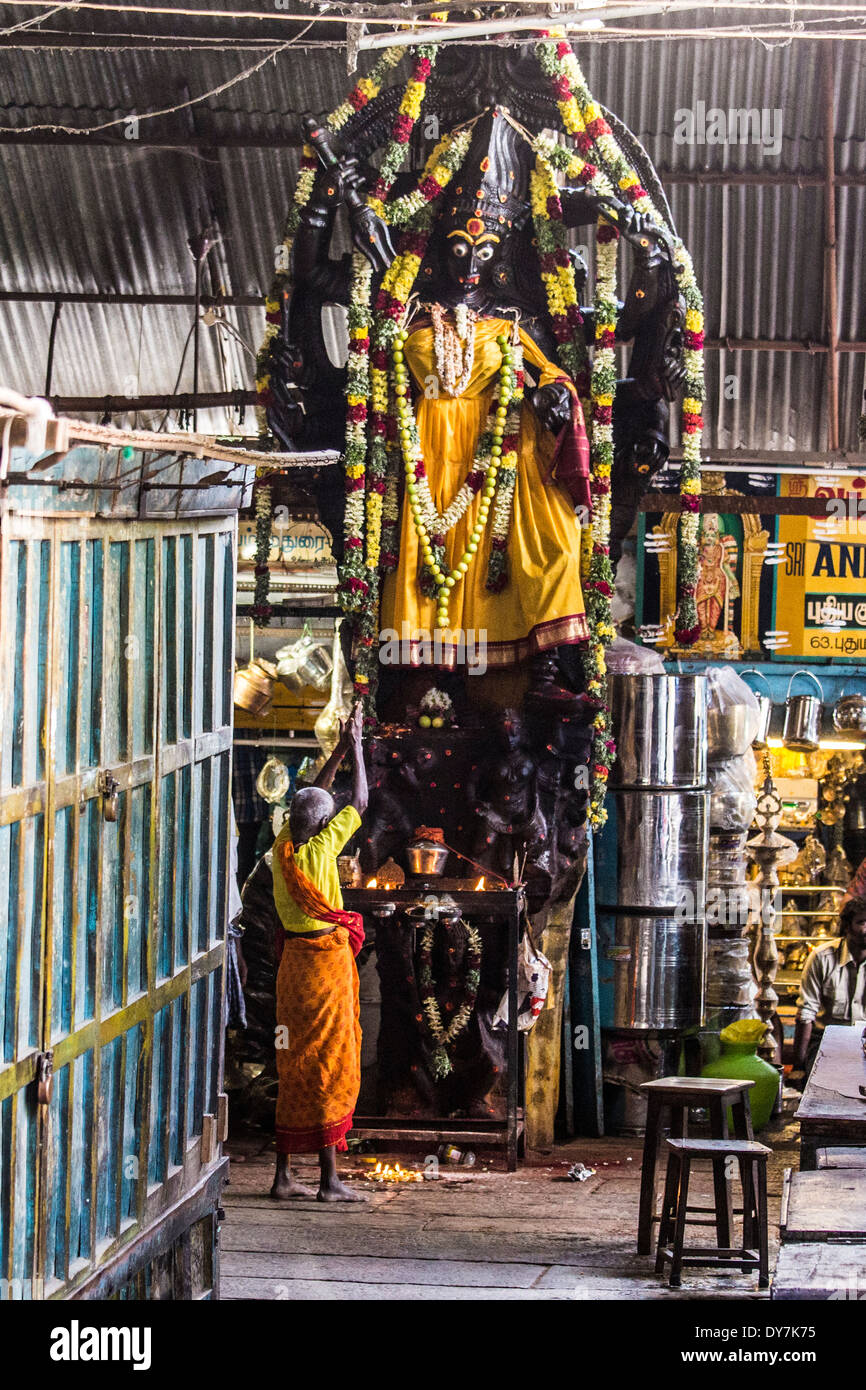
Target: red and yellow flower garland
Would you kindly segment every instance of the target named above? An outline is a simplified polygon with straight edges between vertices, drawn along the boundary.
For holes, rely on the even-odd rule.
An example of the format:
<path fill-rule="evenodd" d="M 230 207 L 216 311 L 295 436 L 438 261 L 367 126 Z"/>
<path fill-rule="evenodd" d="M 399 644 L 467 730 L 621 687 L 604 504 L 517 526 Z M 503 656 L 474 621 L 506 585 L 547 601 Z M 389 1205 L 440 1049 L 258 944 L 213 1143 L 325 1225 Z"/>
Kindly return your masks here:
<path fill-rule="evenodd" d="M 465 156 L 470 133 L 458 131 L 439 142 L 429 158 L 416 191 L 397 201 L 412 221 L 400 241 L 396 258 L 382 280 L 374 315 L 371 311 L 371 270 L 365 258 L 356 252 L 353 267 L 353 286 L 349 316 L 350 349 L 347 388 L 345 555 L 339 585 L 341 604 L 352 619 L 356 643 L 355 692 L 361 697 L 372 697 L 378 656 L 376 647 L 380 570 L 396 566 L 399 466 L 395 399 L 388 372 L 388 353 L 420 267 L 432 223 L 432 206 Z M 368 201 L 386 221 L 390 217 L 387 200 L 413 128 L 421 112 L 427 79 L 435 59 L 435 47 L 420 47 L 394 123 L 379 177 Z"/>
<path fill-rule="evenodd" d="M 680 481 L 681 513 L 678 526 L 677 607 L 674 623 L 676 640 L 682 645 L 691 645 L 699 635 L 695 598 L 698 567 L 698 516 L 701 492 L 700 469 L 703 422 L 702 412 L 705 395 L 703 361 L 703 303 L 690 255 L 680 241 L 673 250 L 686 307 L 686 388 L 682 405 L 683 460 Z M 578 154 L 568 164 L 569 175 L 603 193 L 613 191 L 625 198 L 641 213 L 660 227 L 666 226 L 591 95 L 571 45 L 563 38 L 546 34 L 536 50 L 542 67 L 553 83 L 564 125 L 576 144 Z"/>
<path fill-rule="evenodd" d="M 572 152 L 540 136 L 534 143 L 538 158 L 533 208 L 542 260 L 542 270 L 561 361 L 574 373 L 582 399 L 585 395 L 585 369 L 579 332 L 568 343 L 568 313 L 574 281 L 553 167 L 602 195 L 616 193 L 661 227 L 664 223 L 592 99 L 570 44 L 563 40 L 541 42 L 536 50 L 542 67 L 553 83 L 563 124 L 577 148 Z M 607 697 L 605 648 L 616 635 L 609 616 L 613 579 L 609 558 L 610 514 L 610 479 L 613 459 L 612 412 L 616 375 L 613 346 L 616 326 L 616 255 L 618 231 L 602 218 L 597 231 L 598 248 L 595 305 L 595 338 L 590 395 L 592 524 L 584 538 L 583 571 L 591 638 L 585 663 L 587 690 L 596 705 L 589 820 L 595 829 L 604 823 L 605 786 L 615 753 Z M 704 398 L 702 302 L 690 258 L 680 242 L 675 249 L 686 306 L 686 392 L 682 407 L 684 459 L 681 475 L 681 514 L 678 532 L 678 598 L 675 626 L 677 640 L 688 645 L 698 634 L 694 595 L 697 581 L 697 515 L 700 493 L 701 406 Z M 571 310 L 573 322 L 579 321 L 579 311 Z"/>

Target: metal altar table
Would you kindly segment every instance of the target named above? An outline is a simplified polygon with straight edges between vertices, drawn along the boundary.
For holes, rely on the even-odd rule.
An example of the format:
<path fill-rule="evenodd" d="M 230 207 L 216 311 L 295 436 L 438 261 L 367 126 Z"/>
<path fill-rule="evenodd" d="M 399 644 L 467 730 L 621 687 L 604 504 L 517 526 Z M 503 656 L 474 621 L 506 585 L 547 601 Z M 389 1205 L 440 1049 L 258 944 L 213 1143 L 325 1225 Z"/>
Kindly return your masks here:
<path fill-rule="evenodd" d="M 830 1087 L 820 1085 L 821 1074 L 828 1075 L 828 1068 L 841 1069 L 850 1074 L 854 1091 L 860 1085 L 866 1086 L 866 1056 L 863 1051 L 861 1036 L 864 1030 L 862 1025 L 846 1026 L 829 1025 L 825 1030 L 814 1066 L 795 1117 L 800 1122 L 801 1140 L 800 1169 L 805 1172 L 818 1168 L 817 1149 L 838 1146 L 859 1148 L 866 1147 L 866 1099 L 844 1094 Z"/>
<path fill-rule="evenodd" d="M 518 1150 L 524 1127 L 521 1099 L 521 1049 L 518 1025 L 517 962 L 521 914 L 525 906 L 523 888 L 471 890 L 466 887 L 467 880 L 408 876 L 405 885 L 399 888 L 343 888 L 344 909 L 372 915 L 386 904 L 394 904 L 398 912 L 429 894 L 450 896 L 465 916 L 478 920 L 500 923 L 508 933 L 507 971 L 508 1025 L 506 1044 L 506 1122 L 446 1117 L 417 1120 L 401 1117 L 356 1116 L 352 1133 L 369 1139 L 469 1143 L 480 1145 L 501 1144 L 505 1150 L 508 1171 L 515 1171 L 518 1163 Z M 415 926 L 406 922 L 406 930 L 415 930 Z"/>

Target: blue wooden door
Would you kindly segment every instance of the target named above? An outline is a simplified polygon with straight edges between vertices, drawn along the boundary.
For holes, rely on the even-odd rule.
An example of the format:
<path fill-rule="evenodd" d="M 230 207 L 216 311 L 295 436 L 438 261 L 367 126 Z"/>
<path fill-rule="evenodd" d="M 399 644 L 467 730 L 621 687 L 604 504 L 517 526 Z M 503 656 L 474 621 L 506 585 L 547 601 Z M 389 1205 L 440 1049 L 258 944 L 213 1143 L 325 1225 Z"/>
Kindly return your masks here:
<path fill-rule="evenodd" d="M 235 534 L 235 517 L 170 522 L 103 522 L 83 517 L 32 515 L 23 510 L 4 514 L 0 557 L 0 1294 L 8 1298 L 59 1296 L 92 1278 L 197 1183 L 215 1157 L 211 1129 L 203 1149 L 204 1116 L 214 1116 L 220 1087 L 222 985 L 227 875 Z M 39 1058 L 50 1053 L 54 1062 L 50 1096 L 37 1096 Z"/>

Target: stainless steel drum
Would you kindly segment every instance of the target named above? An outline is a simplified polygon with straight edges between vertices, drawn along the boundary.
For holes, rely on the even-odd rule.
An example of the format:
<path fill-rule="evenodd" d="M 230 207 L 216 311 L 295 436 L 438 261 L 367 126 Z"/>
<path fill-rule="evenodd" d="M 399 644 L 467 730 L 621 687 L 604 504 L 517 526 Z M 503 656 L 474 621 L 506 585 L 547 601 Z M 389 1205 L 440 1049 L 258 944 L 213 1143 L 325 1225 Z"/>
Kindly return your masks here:
<path fill-rule="evenodd" d="M 647 675 L 616 673 L 609 677 L 609 686 L 614 736 L 617 746 L 617 759 L 611 773 L 610 785 L 626 787 L 699 787 L 705 785 L 707 769 L 707 683 L 704 675 Z"/>
<path fill-rule="evenodd" d="M 595 840 L 596 901 L 602 905 L 637 910 L 649 909 L 670 912 L 683 908 L 688 916 L 700 910 L 706 875 L 708 847 L 708 797 L 706 791 L 652 791 L 620 789 L 607 795 L 608 820 Z"/>
<path fill-rule="evenodd" d="M 706 948 L 706 929 L 703 922 L 681 922 L 672 918 L 608 913 L 601 912 L 598 921 L 599 943 L 599 983 L 602 1026 L 628 1030 L 678 1030 L 701 1025 L 703 1015 Z"/>

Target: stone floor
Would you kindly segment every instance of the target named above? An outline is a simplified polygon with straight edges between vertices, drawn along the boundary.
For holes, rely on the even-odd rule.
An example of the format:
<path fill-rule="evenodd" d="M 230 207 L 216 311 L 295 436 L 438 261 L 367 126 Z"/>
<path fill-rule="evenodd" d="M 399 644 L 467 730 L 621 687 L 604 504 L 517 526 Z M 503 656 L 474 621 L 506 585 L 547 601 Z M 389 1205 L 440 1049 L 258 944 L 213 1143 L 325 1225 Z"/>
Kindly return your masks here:
<path fill-rule="evenodd" d="M 751 1273 L 685 1270 L 682 1290 L 673 1291 L 653 1271 L 653 1261 L 635 1254 L 640 1177 L 641 1141 L 616 1138 L 572 1141 L 510 1175 L 491 1151 L 481 1151 L 473 1169 L 441 1167 L 439 1179 L 403 1185 L 378 1185 L 369 1180 L 370 1165 L 357 1156 L 344 1156 L 340 1168 L 370 1195 L 368 1204 L 329 1206 L 310 1201 L 279 1204 L 268 1198 L 274 1150 L 264 1140 L 248 1137 L 231 1144 L 231 1180 L 224 1197 L 226 1216 L 221 1239 L 221 1297 L 230 1300 L 508 1299 L 573 1300 L 767 1298 Z M 786 1120 L 760 1137 L 774 1148 L 769 1180 L 771 1271 L 776 1257 L 783 1169 L 797 1166 L 797 1125 Z M 693 1184 L 694 1199 L 701 1205 L 712 1204 L 712 1183 L 702 1175 Z M 585 1182 L 570 1181 L 565 1174 L 576 1160 L 597 1171 Z M 424 1158 L 391 1152 L 381 1160 L 422 1167 Z M 712 1231 L 693 1226 L 686 1236 L 692 1244 L 711 1243 Z M 299 1165 L 301 1176 L 315 1182 L 314 1164 Z"/>

